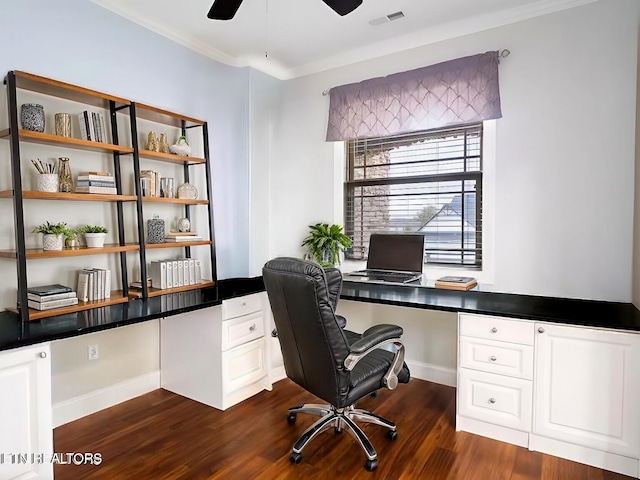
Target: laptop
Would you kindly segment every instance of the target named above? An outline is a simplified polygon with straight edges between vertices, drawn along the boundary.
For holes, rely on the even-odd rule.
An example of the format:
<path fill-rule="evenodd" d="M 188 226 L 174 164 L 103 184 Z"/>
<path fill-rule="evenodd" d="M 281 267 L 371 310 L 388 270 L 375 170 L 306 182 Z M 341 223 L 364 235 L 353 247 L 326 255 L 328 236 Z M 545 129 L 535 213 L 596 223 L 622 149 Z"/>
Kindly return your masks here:
<path fill-rule="evenodd" d="M 408 283 L 417 281 L 421 279 L 424 256 L 424 235 L 420 234 L 371 234 L 370 239 L 369 250 L 366 269 L 347 273 L 345 277 L 349 280 L 366 281 L 376 281 L 396 283 Z"/>

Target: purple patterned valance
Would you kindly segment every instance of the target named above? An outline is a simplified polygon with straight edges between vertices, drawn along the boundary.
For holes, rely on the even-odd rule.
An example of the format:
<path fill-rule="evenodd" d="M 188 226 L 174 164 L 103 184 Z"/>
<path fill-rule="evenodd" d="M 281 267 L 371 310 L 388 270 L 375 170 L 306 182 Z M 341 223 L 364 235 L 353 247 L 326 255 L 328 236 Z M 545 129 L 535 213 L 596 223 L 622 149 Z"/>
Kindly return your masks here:
<path fill-rule="evenodd" d="M 417 69 L 332 88 L 330 92 L 330 107 L 327 134 L 327 141 L 341 141 L 359 138 L 376 137 L 482 121 L 502 117 L 498 81 L 498 52 L 494 51 L 457 59 Z"/>

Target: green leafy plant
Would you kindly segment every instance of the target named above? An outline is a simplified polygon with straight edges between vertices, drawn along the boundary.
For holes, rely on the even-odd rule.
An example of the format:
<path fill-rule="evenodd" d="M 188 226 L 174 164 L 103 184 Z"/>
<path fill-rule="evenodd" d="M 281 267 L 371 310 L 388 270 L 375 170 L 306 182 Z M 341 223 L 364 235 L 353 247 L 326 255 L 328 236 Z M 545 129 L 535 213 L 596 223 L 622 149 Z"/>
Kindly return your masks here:
<path fill-rule="evenodd" d="M 102 226 L 97 226 L 85 225 L 77 229 L 79 233 L 108 233 L 108 229 L 107 228 Z"/>
<path fill-rule="evenodd" d="M 77 238 L 79 233 L 82 233 L 76 228 L 67 228 L 64 234 L 65 234 L 65 239 L 69 240 L 71 239 L 75 239 Z"/>
<path fill-rule="evenodd" d="M 49 222 L 45 222 L 47 223 L 42 224 L 35 228 L 32 232 L 34 233 L 38 233 L 56 235 L 66 235 L 69 230 L 66 225 L 67 224 L 62 222 L 55 224 Z"/>
<path fill-rule="evenodd" d="M 351 246 L 351 240 L 347 235 L 343 233 L 343 227 L 335 224 L 330 226 L 324 222 L 309 226 L 310 232 L 309 236 L 304 239 L 302 243 L 308 250 L 306 257 L 314 260 L 324 267 L 328 267 L 335 266 L 340 264 L 340 253 Z"/>

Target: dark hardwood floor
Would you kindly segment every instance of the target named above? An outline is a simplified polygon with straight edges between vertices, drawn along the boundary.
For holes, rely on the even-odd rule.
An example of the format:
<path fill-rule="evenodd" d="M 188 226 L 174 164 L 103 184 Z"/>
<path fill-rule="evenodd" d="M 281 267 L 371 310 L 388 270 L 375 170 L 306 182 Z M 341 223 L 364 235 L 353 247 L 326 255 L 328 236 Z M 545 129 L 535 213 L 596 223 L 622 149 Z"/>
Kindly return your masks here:
<path fill-rule="evenodd" d="M 300 414 L 294 426 L 286 422 L 287 406 L 320 401 L 286 379 L 275 384 L 272 392 L 263 392 L 223 412 L 163 390 L 158 390 L 55 429 L 54 444 L 55 452 L 100 452 L 103 458 L 102 465 L 55 465 L 55 480 L 100 479 L 175 480 L 220 479 L 433 479 L 530 480 L 534 479 L 583 480 L 609 480 L 630 478 L 467 433 L 454 431 L 455 389 L 415 379 L 393 391 L 381 390 L 377 398 L 366 398 L 358 406 L 371 410 L 396 422 L 399 434 L 395 442 L 387 440 L 385 429 L 372 425 L 362 425 L 378 452 L 379 465 L 377 471 L 369 472 L 364 469 L 366 457 L 349 434 L 334 435 L 332 430 L 323 433 L 306 447 L 301 464 L 291 465 L 289 459 L 290 449 L 297 438 L 314 420 L 311 416 Z"/>

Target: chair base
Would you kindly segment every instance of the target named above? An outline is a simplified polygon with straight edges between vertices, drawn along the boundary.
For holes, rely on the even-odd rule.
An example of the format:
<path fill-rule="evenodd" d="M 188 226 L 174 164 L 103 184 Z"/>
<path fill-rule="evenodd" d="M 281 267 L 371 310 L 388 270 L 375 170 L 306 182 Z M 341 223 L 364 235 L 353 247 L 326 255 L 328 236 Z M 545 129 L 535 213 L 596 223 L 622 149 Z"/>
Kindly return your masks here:
<path fill-rule="evenodd" d="M 397 437 L 396 425 L 392 422 L 371 412 L 357 408 L 353 405 L 343 408 L 336 408 L 331 405 L 319 404 L 306 404 L 289 408 L 288 423 L 294 423 L 297 413 L 305 413 L 321 417 L 304 432 L 294 445 L 292 449 L 291 459 L 293 463 L 299 463 L 302 451 L 307 444 L 319 434 L 333 426 L 335 433 L 341 433 L 343 428 L 352 435 L 364 451 L 368 459 L 366 466 L 367 470 L 374 470 L 377 466 L 377 453 L 369 439 L 355 422 L 372 423 L 389 429 L 388 436 L 394 441 Z"/>

